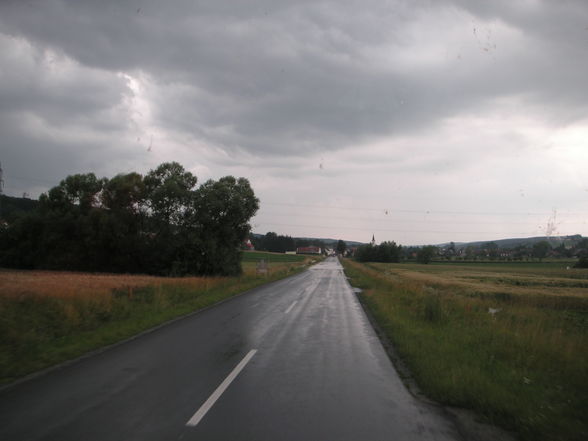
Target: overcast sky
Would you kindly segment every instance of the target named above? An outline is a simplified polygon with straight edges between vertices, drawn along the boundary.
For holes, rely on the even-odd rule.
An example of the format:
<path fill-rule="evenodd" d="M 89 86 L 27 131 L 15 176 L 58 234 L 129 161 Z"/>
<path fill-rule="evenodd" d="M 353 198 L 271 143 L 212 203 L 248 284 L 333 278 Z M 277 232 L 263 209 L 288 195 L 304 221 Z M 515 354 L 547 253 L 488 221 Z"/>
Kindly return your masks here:
<path fill-rule="evenodd" d="M 229 174 L 248 178 L 262 204 L 252 223 L 254 232 L 367 241 L 393 240 L 404 245 L 566 234 L 588 234 L 588 1 L 582 0 L 449 0 L 225 1 L 1 0 L 0 5 L 0 161 L 3 169 L 6 195 L 37 197 L 69 174 L 90 172 L 109 177 L 122 172 L 145 172 L 164 161 L 178 161 L 197 176 L 200 183 Z"/>

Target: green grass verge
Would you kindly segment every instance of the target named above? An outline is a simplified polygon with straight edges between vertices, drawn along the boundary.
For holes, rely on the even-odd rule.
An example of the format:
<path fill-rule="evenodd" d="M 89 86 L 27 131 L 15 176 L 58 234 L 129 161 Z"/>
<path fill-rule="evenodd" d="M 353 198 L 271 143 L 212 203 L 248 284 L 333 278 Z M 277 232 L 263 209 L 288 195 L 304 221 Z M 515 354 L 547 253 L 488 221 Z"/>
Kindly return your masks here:
<path fill-rule="evenodd" d="M 112 292 L 111 296 L 94 300 L 89 296 L 71 299 L 34 295 L 14 297 L 0 297 L 0 384 L 6 384 L 26 375 L 77 357 L 89 352 L 125 339 L 177 317 L 196 311 L 255 287 L 299 273 L 305 269 L 306 265 L 279 265 L 266 278 L 250 274 L 239 277 L 216 278 L 213 283 L 194 287 L 184 284 L 169 284 L 136 288 L 130 298 L 126 289 Z"/>
<path fill-rule="evenodd" d="M 566 266 L 573 267 L 577 261 L 577 259 L 572 259 L 563 258 L 559 259 L 546 259 L 541 261 L 537 260 L 519 261 L 493 260 L 466 260 L 462 261 L 458 260 L 432 260 L 429 265 L 452 265 L 474 267 L 485 267 L 489 266 L 519 268 L 519 267 L 536 268 L 565 268 Z M 418 262 L 414 261 L 405 261 L 409 264 Z"/>
<path fill-rule="evenodd" d="M 462 295 L 451 290 L 424 284 L 418 281 L 403 280 L 397 276 L 384 273 L 381 269 L 344 260 L 343 265 L 352 285 L 363 289 L 362 300 L 387 336 L 425 394 L 443 404 L 472 409 L 489 422 L 516 432 L 523 440 L 588 440 L 588 346 L 585 302 L 577 302 L 574 309 L 556 309 L 538 308 L 531 303 L 504 301 Z M 490 307 L 503 309 L 498 315 L 489 314 Z"/>

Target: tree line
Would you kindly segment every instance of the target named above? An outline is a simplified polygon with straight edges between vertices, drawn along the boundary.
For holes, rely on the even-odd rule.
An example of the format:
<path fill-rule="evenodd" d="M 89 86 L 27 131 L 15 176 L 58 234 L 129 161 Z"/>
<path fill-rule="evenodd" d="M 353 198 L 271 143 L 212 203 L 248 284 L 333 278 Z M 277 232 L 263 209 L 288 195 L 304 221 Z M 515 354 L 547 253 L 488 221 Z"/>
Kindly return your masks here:
<path fill-rule="evenodd" d="M 259 208 L 259 203 L 247 179 L 227 176 L 217 180 L 209 180 L 197 187 L 197 177 L 187 171 L 178 162 L 167 162 L 143 175 L 135 172 L 120 174 L 110 179 L 96 177 L 93 173 L 70 175 L 41 196 L 35 210 L 23 213 L 0 227 L 0 267 L 140 273 L 167 275 L 233 275 L 241 273 L 240 246 L 250 233 L 249 221 Z"/>
<path fill-rule="evenodd" d="M 541 261 L 545 258 L 579 258 L 575 267 L 588 268 L 588 239 L 584 238 L 572 244 L 553 246 L 546 240 L 539 241 L 529 245 L 521 244 L 511 248 L 501 248 L 494 242 L 489 242 L 478 245 L 469 245 L 465 247 L 458 247 L 453 242 L 445 246 L 417 246 L 403 247 L 393 242 L 384 242 L 379 245 L 367 244 L 356 248 L 354 256 L 356 260 L 364 262 L 385 262 L 416 261 L 420 263 L 429 263 L 433 260 L 478 261 L 523 261 L 536 260 Z"/>
<path fill-rule="evenodd" d="M 389 242 L 385 241 L 378 245 L 368 244 L 359 246 L 355 252 L 355 259 L 361 262 L 382 262 L 387 263 L 400 261 L 402 251 L 402 247 L 394 242 Z"/>
<path fill-rule="evenodd" d="M 474 261 L 481 260 L 504 261 L 519 261 L 542 260 L 546 258 L 577 258 L 583 261 L 588 257 L 588 239 L 578 236 L 574 236 L 573 239 L 566 242 L 542 240 L 531 243 L 519 244 L 509 247 L 502 247 L 494 242 L 488 242 L 476 245 L 469 245 L 460 247 L 456 246 L 453 242 L 448 245 L 443 247 L 439 247 L 436 254 L 440 258 L 446 260 L 461 260 Z"/>
<path fill-rule="evenodd" d="M 286 235 L 279 235 L 274 232 L 269 232 L 262 236 L 254 236 L 250 238 L 253 245 L 256 250 L 280 253 L 284 253 L 288 251 L 294 251 L 300 247 L 315 246 L 320 247 L 323 251 L 325 248 L 325 244 L 323 241 L 316 239 L 310 239 L 296 238 Z"/>

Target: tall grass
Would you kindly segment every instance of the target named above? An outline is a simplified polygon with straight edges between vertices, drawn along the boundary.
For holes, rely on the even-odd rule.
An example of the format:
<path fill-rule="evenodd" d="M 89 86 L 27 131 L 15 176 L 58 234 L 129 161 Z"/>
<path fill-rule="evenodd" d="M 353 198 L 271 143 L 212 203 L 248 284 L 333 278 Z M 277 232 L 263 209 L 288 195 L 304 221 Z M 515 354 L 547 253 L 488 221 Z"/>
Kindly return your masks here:
<path fill-rule="evenodd" d="M 417 278 L 400 265 L 367 266 L 346 260 L 343 265 L 353 285 L 364 288 L 363 299 L 410 369 L 423 391 L 435 400 L 445 404 L 473 409 L 489 421 L 515 431 L 525 440 L 588 440 L 588 424 L 586 420 L 588 409 L 588 302 L 576 292 L 569 296 L 557 295 L 548 302 L 536 300 L 546 298 L 545 292 L 532 296 L 528 292 L 505 289 L 500 296 L 490 281 L 481 281 L 474 287 L 457 283 L 452 273 L 443 274 L 433 269 L 427 278 L 427 269 L 421 269 Z"/>
<path fill-rule="evenodd" d="M 201 277 L 169 278 L 129 275 L 118 275 L 33 271 L 0 271 L 0 383 L 5 383 L 60 362 L 76 357 L 86 352 L 121 340 L 168 320 L 205 307 L 256 286 L 299 272 L 306 266 L 307 262 L 287 263 L 270 264 L 269 274 L 257 275 L 254 263 L 243 263 L 244 273 L 241 277 Z"/>

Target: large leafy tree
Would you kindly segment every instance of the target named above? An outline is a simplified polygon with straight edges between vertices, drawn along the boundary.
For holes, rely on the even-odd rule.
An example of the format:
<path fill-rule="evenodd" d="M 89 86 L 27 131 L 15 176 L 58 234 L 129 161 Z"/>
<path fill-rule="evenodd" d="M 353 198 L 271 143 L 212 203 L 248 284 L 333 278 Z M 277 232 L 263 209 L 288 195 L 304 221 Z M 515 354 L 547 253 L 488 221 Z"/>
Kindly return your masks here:
<path fill-rule="evenodd" d="M 104 186 L 101 195 L 102 210 L 94 217 L 94 230 L 98 233 L 96 248 L 100 256 L 99 260 L 104 262 L 101 267 L 112 267 L 111 271 L 122 271 L 137 272 L 142 270 L 146 272 L 153 272 L 146 264 L 151 261 L 147 242 L 146 227 L 145 187 L 142 175 L 133 172 L 126 174 L 120 174 L 107 181 Z"/>
<path fill-rule="evenodd" d="M 62 180 L 58 186 L 54 187 L 46 194 L 41 195 L 40 202 L 47 208 L 54 210 L 70 211 L 74 208 L 82 213 L 86 213 L 98 204 L 98 196 L 104 185 L 107 179 L 99 179 L 92 173 L 84 174 L 69 175 L 66 179 Z"/>
<path fill-rule="evenodd" d="M 142 211 L 144 205 L 145 195 L 145 184 L 142 176 L 137 173 L 133 172 L 128 174 L 120 174 L 105 182 L 101 196 L 101 202 L 104 208 L 117 212 L 125 212 L 131 214 L 137 214 Z"/>
<path fill-rule="evenodd" d="M 35 256 L 33 260 L 29 260 L 31 266 L 54 269 L 72 269 L 87 270 L 94 269 L 96 264 L 96 239 L 97 231 L 92 227 L 100 205 L 99 196 L 106 181 L 105 179 L 98 179 L 93 173 L 72 175 L 63 180 L 46 194 L 41 195 L 40 202 L 40 212 L 28 216 L 27 224 L 36 221 L 35 234 L 30 242 Z M 27 235 L 32 233 L 22 231 Z M 22 253 L 26 254 L 30 249 Z"/>
<path fill-rule="evenodd" d="M 240 246 L 250 231 L 249 221 L 258 209 L 259 203 L 247 179 L 228 176 L 216 181 L 211 180 L 196 188 L 197 178 L 176 162 L 163 163 L 144 177 L 137 173 L 120 174 L 110 179 L 99 179 L 93 174 L 69 176 L 40 198 L 39 210 L 17 219 L 0 232 L 0 265 L 22 267 L 169 274 L 235 274 L 240 272 Z"/>
<path fill-rule="evenodd" d="M 180 225 L 184 219 L 184 215 L 191 204 L 194 194 L 194 188 L 197 183 L 197 178 L 191 173 L 187 171 L 178 162 L 171 162 L 162 164 L 147 174 L 144 179 L 146 202 L 151 212 L 152 218 L 161 225 Z"/>
<path fill-rule="evenodd" d="M 176 274 L 197 273 L 194 252 L 187 249 L 194 244 L 194 238 L 187 235 L 186 229 L 188 228 L 187 220 L 195 199 L 197 178 L 177 162 L 168 162 L 160 165 L 155 169 L 150 171 L 143 179 L 145 195 L 144 202 L 146 213 L 146 228 L 145 235 L 150 247 L 154 251 L 146 255 L 149 261 L 146 265 L 151 268 L 153 272 L 165 274 Z"/>
<path fill-rule="evenodd" d="M 425 246 L 419 249 L 417 253 L 417 260 L 419 263 L 426 264 L 430 263 L 437 253 L 437 248 L 434 246 L 428 245 L 430 246 Z"/>
<path fill-rule="evenodd" d="M 244 178 L 237 179 L 231 176 L 227 176 L 216 181 L 210 180 L 204 183 L 196 192 L 189 214 L 188 235 L 195 241 L 193 249 L 200 251 L 199 268 L 201 273 L 210 274 L 236 274 L 241 271 L 240 262 L 240 246 L 246 239 L 250 231 L 249 219 L 258 211 L 259 201 L 255 196 L 248 180 Z"/>
<path fill-rule="evenodd" d="M 535 243 L 532 248 L 533 257 L 537 258 L 541 260 L 546 257 L 551 247 L 548 241 L 541 241 L 539 242 Z"/>

